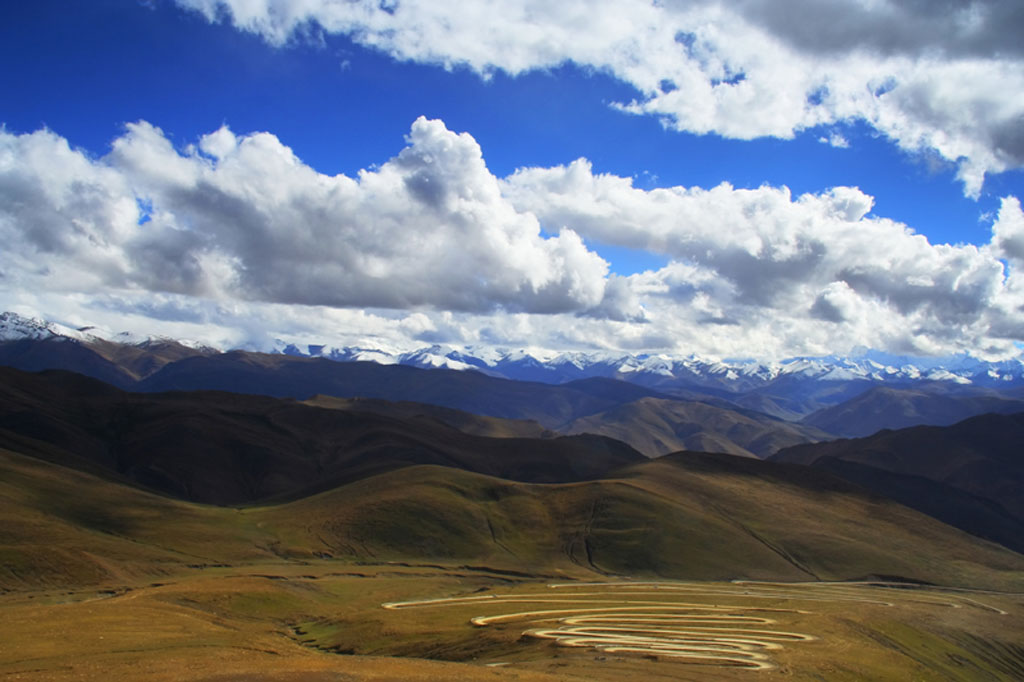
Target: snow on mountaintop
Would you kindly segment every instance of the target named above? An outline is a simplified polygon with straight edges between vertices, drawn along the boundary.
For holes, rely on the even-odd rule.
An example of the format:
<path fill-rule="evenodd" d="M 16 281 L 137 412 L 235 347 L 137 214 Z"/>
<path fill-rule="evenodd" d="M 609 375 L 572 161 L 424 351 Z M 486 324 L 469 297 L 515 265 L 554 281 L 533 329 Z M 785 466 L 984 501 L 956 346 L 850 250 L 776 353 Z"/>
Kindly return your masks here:
<path fill-rule="evenodd" d="M 428 368 L 482 371 L 489 374 L 515 379 L 557 383 L 591 377 L 611 377 L 658 387 L 684 384 L 730 391 L 752 390 L 784 377 L 799 381 L 830 382 L 863 381 L 877 383 L 943 382 L 948 384 L 990 386 L 1024 383 L 1024 364 L 1019 357 L 994 364 L 966 356 L 943 358 L 916 358 L 888 356 L 875 352 L 857 357 L 802 357 L 769 364 L 748 360 L 735 361 L 695 356 L 674 356 L 662 353 L 632 355 L 605 351 L 589 352 L 558 352 L 517 349 L 458 347 L 435 345 L 405 352 L 308 346 L 308 353 L 290 345 L 277 348 L 277 352 L 324 357 L 341 361 L 368 360 L 384 364 L 400 364 Z M 895 363 L 885 363 L 890 357 Z"/>
<path fill-rule="evenodd" d="M 26 317 L 12 312 L 2 312 L 0 316 L 0 341 L 14 341 L 27 339 L 36 340 L 54 339 L 58 340 L 67 339 L 85 343 L 104 341 L 127 345 L 140 346 L 162 343 L 175 343 L 197 350 L 217 350 L 199 342 L 152 335 L 140 335 L 129 332 L 114 333 L 100 328 L 89 326 L 76 329 L 58 323 L 50 322 L 37 318 Z"/>
<path fill-rule="evenodd" d="M 555 351 L 466 346 L 460 347 L 437 345 L 411 350 L 376 346 L 371 342 L 350 348 L 295 340 L 276 340 L 269 352 L 342 361 L 359 361 L 458 370 L 474 370 L 506 378 L 557 383 L 592 377 L 618 378 L 661 390 L 688 386 L 736 393 L 760 388 L 780 379 L 801 382 L 841 382 L 860 381 L 889 384 L 928 382 L 985 387 L 1005 387 L 1024 383 L 1024 355 L 992 363 L 964 354 L 944 358 L 899 356 L 862 348 L 856 356 L 799 357 L 776 362 L 725 359 L 693 355 L 633 354 L 611 351 Z M 167 338 L 126 333 L 114 334 L 91 327 L 77 329 L 8 312 L 0 314 L 0 341 L 27 339 L 71 339 L 86 343 L 101 340 L 138 346 L 171 341 Z M 181 340 L 176 341 L 192 348 L 207 349 L 203 345 Z"/>
<path fill-rule="evenodd" d="M 130 332 L 122 332 L 115 334 L 89 327 L 81 331 L 88 331 L 93 337 L 124 345 L 143 346 L 155 345 L 165 343 L 175 343 L 194 350 L 205 351 L 215 351 L 219 350 L 201 342 L 187 339 L 181 339 L 157 335 L 141 335 Z"/>
<path fill-rule="evenodd" d="M 93 334 L 88 334 L 83 330 L 79 330 L 36 318 L 25 317 L 12 312 L 0 313 L 0 341 L 13 341 L 27 339 L 38 340 L 54 338 L 67 338 L 82 341 L 88 341 L 96 338 Z"/>
<path fill-rule="evenodd" d="M 459 359 L 461 354 L 453 349 L 436 345 L 431 347 L 403 354 L 399 358 L 399 363 L 426 368 L 439 368 L 457 370 L 475 369 L 479 366 Z"/>
<path fill-rule="evenodd" d="M 760 362 L 748 359 L 734 360 L 694 355 L 673 355 L 665 353 L 634 354 L 612 351 L 554 351 L 532 348 L 505 348 L 489 346 L 450 346 L 437 344 L 412 350 L 381 347 L 342 347 L 325 344 L 302 344 L 277 340 L 269 352 L 344 361 L 363 361 L 457 370 L 473 370 L 513 379 L 558 383 L 590 377 L 611 377 L 655 387 L 666 387 L 684 384 L 733 392 L 752 390 L 784 377 L 799 381 L 898 383 L 927 381 L 961 385 L 1000 386 L 1024 382 L 1024 364 L 1020 357 L 991 363 L 964 354 L 945 358 L 915 358 L 862 349 L 857 356 L 798 357 L 776 362 Z"/>

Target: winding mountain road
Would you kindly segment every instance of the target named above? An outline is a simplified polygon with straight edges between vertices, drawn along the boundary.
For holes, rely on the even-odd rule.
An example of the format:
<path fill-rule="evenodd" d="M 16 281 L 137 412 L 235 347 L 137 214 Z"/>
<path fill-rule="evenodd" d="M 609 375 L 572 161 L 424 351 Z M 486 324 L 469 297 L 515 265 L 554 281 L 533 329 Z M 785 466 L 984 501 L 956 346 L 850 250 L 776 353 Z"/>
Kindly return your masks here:
<path fill-rule="evenodd" d="M 609 653 L 653 656 L 684 662 L 765 670 L 776 667 L 771 655 L 785 646 L 815 641 L 815 635 L 775 628 L 779 623 L 772 615 L 810 615 L 811 611 L 744 604 L 719 605 L 682 600 L 724 597 L 736 600 L 782 600 L 804 602 L 853 602 L 881 607 L 893 607 L 895 602 L 865 594 L 868 588 L 889 588 L 883 583 L 764 583 L 740 580 L 728 585 L 660 582 L 616 582 L 548 584 L 549 591 L 518 594 L 495 594 L 384 603 L 383 608 L 392 609 L 486 606 L 488 611 L 499 605 L 528 604 L 535 608 L 473 617 L 469 621 L 479 627 L 520 622 L 526 626 L 523 635 L 553 641 L 562 646 L 590 648 Z M 901 590 L 898 601 L 954 608 L 972 607 L 1002 613 L 1006 613 L 967 596 L 916 594 Z"/>

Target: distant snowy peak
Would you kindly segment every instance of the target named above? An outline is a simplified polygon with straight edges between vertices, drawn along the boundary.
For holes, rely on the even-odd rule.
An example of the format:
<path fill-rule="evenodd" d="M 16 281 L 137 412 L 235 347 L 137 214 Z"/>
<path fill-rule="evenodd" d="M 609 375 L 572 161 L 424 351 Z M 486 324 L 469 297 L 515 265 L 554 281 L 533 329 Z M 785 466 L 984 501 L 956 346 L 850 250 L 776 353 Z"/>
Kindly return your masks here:
<path fill-rule="evenodd" d="M 767 363 L 750 360 L 732 360 L 692 355 L 636 354 L 608 351 L 554 351 L 489 347 L 458 347 L 435 345 L 412 350 L 365 345 L 348 347 L 278 340 L 265 351 L 303 357 L 317 357 L 342 362 L 358 361 L 464 371 L 473 370 L 510 379 L 556 383 L 599 377 L 620 379 L 664 391 L 691 389 L 736 393 L 753 391 L 779 381 L 794 386 L 825 382 L 864 382 L 889 385 L 911 385 L 936 381 L 954 387 L 1005 388 L 1024 384 L 1024 363 L 1021 356 L 991 363 L 966 354 L 942 358 L 899 356 L 866 349 L 853 356 L 802 357 Z M 178 343 L 197 350 L 215 352 L 213 348 L 187 341 L 126 333 L 114 334 L 90 327 L 77 329 L 8 312 L 0 314 L 0 342 L 27 339 L 69 339 L 84 343 L 104 341 L 144 347 L 164 343 Z"/>
<path fill-rule="evenodd" d="M 73 339 L 77 341 L 89 341 L 97 338 L 83 330 L 75 329 L 36 318 L 25 317 L 13 312 L 2 312 L 0 316 L 0 340 L 4 341 L 33 340 L 41 340 L 57 338 L 62 339 Z"/>
<path fill-rule="evenodd" d="M 87 326 L 76 329 L 61 324 L 24 316 L 11 312 L 2 312 L 0 316 L 0 341 L 37 340 L 71 340 L 83 343 L 93 343 L 104 341 L 126 345 L 144 347 L 170 343 L 177 344 L 199 351 L 210 352 L 219 350 L 198 342 L 161 336 L 135 334 L 130 332 L 113 333 L 96 327 Z"/>
<path fill-rule="evenodd" d="M 437 345 L 402 354 L 398 358 L 398 364 L 409 365 L 424 368 L 430 368 L 460 370 L 478 369 L 486 367 L 486 363 L 478 359 L 467 356 L 455 350 Z"/>
<path fill-rule="evenodd" d="M 755 390 L 776 381 L 803 382 L 844 382 L 859 381 L 884 384 L 912 384 L 920 382 L 945 382 L 951 385 L 972 385 L 982 387 L 1008 386 L 1024 383 L 1024 363 L 1018 358 L 997 362 L 986 362 L 966 355 L 943 358 L 912 358 L 888 355 L 872 351 L 853 358 L 833 356 L 795 358 L 773 363 L 663 354 L 627 354 L 611 352 L 555 352 L 519 349 L 463 348 L 435 345 L 405 352 L 360 348 L 338 348 L 322 345 L 297 346 L 279 342 L 274 351 L 292 355 L 323 357 L 338 361 L 370 361 L 382 364 L 398 364 L 426 368 L 479 371 L 512 379 L 556 383 L 595 377 L 616 378 L 657 388 L 695 387 L 736 392 Z"/>

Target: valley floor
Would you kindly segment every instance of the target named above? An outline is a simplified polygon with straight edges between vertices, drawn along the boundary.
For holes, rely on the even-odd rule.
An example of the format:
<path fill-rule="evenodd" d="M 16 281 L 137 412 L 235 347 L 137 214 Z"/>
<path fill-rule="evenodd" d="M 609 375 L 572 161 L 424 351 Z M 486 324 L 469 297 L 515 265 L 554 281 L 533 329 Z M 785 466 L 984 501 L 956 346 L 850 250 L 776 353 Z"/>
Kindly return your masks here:
<path fill-rule="evenodd" d="M 351 562 L 326 560 L 191 567 L 157 580 L 126 580 L 87 589 L 16 589 L 0 594 L 0 676 L 5 680 L 172 680 L 286 682 L 421 680 L 768 680 L 1014 680 L 1024 678 L 1024 594 L 877 583 L 821 583 L 589 581 L 582 575 L 523 576 L 484 567 Z"/>

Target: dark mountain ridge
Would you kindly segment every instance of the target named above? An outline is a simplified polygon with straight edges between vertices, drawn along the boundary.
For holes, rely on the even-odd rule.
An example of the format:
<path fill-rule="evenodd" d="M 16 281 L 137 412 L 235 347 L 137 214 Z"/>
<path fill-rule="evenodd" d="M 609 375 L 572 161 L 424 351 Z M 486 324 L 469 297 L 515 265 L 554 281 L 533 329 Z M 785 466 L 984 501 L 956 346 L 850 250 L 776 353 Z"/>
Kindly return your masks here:
<path fill-rule="evenodd" d="M 984 389 L 965 389 L 952 393 L 940 386 L 932 386 L 929 390 L 875 386 L 844 402 L 818 411 L 802 419 L 800 423 L 818 428 L 826 432 L 845 437 L 864 437 L 885 429 L 898 429 L 919 425 L 948 426 L 973 416 L 989 413 L 1009 414 L 1024 411 L 1024 401 L 1015 396 Z"/>
<path fill-rule="evenodd" d="M 89 374 L 126 390 L 149 392 L 212 390 L 304 400 L 316 395 L 428 404 L 483 416 L 535 422 L 545 429 L 565 433 L 604 433 L 631 443 L 649 457 L 684 448 L 763 456 L 783 446 L 828 436 L 814 429 L 787 423 L 714 397 L 697 402 L 671 398 L 652 389 L 610 378 L 592 377 L 557 385 L 510 380 L 471 370 L 430 369 L 356 361 L 340 362 L 326 359 L 236 351 L 220 353 L 163 342 L 116 344 L 100 340 L 84 343 L 63 336 L 41 340 L 25 340 L 6 345 L 36 350 L 36 361 L 13 364 L 35 371 L 53 366 Z M 644 401 L 662 401 L 656 420 L 634 420 L 628 429 L 621 422 L 629 412 L 650 412 Z M 689 413 L 715 413 L 715 428 L 694 429 Z M 757 435 L 741 425 L 758 422 Z M 641 433 L 645 424 L 653 433 Z"/>
<path fill-rule="evenodd" d="M 1024 466 L 1024 416 L 1023 412 L 1009 415 L 989 414 L 973 417 L 949 426 L 918 426 L 893 431 L 885 430 L 868 437 L 794 446 L 780 451 L 771 457 L 772 461 L 803 464 L 829 471 L 916 509 L 933 514 L 960 528 L 1020 550 L 1024 548 Z"/>
<path fill-rule="evenodd" d="M 880 387 L 878 378 L 865 376 L 866 367 L 847 362 L 843 371 L 828 371 L 829 364 L 811 360 L 792 363 L 778 376 L 762 376 L 764 367 L 729 384 L 730 366 L 665 360 L 665 366 L 640 364 L 625 372 L 622 358 L 599 361 L 581 354 L 553 360 L 549 366 L 526 355 L 517 359 L 510 355 L 494 366 L 464 353 L 444 356 L 474 369 L 425 369 L 402 364 L 388 365 L 357 361 L 357 355 L 333 358 L 234 351 L 226 353 L 160 338 L 137 342 L 126 336 L 109 341 L 91 334 L 5 314 L 0 322 L 19 327 L 0 340 L 0 363 L 32 371 L 55 368 L 84 373 L 126 390 L 160 392 L 171 390 L 214 390 L 305 399 L 315 395 L 421 403 L 491 417 L 532 421 L 549 431 L 602 433 L 631 443 L 650 457 L 683 448 L 765 456 L 790 445 L 827 439 L 835 435 L 864 436 L 879 430 L 922 423 L 947 424 L 984 411 L 1010 412 L 1024 407 L 1024 400 L 1012 380 L 1001 390 L 898 375 Z M 519 362 L 540 372 L 558 368 L 561 384 L 519 381 L 495 376 L 498 365 L 510 371 Z M 430 348 L 422 357 L 412 353 L 408 360 L 425 366 L 439 361 Z M 692 375 L 694 390 L 683 387 L 680 377 Z M 1012 365 L 997 369 L 1004 378 L 1012 378 Z M 973 364 L 962 371 L 979 371 Z"/>
<path fill-rule="evenodd" d="M 623 397 L 615 397 L 606 384 L 553 385 L 496 378 L 473 371 L 426 369 L 397 365 L 380 365 L 369 362 L 336 362 L 319 358 L 307 358 L 234 351 L 214 356 L 188 358 L 168 365 L 139 383 L 135 389 L 141 392 L 215 390 L 303 399 L 319 394 L 345 398 L 368 398 L 426 403 L 493 417 L 533 420 L 547 428 L 556 429 L 579 415 L 591 414 L 625 401 L 638 392 L 649 393 L 629 385 L 622 385 Z"/>
<path fill-rule="evenodd" d="M 303 496 L 381 472 L 415 464 L 438 464 L 519 481 L 550 483 L 591 479 L 645 457 L 623 443 L 594 435 L 547 438 L 492 438 L 470 435 L 429 417 L 396 418 L 372 412 L 318 408 L 287 399 L 219 392 L 128 393 L 89 378 L 60 371 L 31 374 L 0 367 L 0 446 L 61 464 L 127 480 L 180 498 L 219 504 L 236 504 Z"/>

